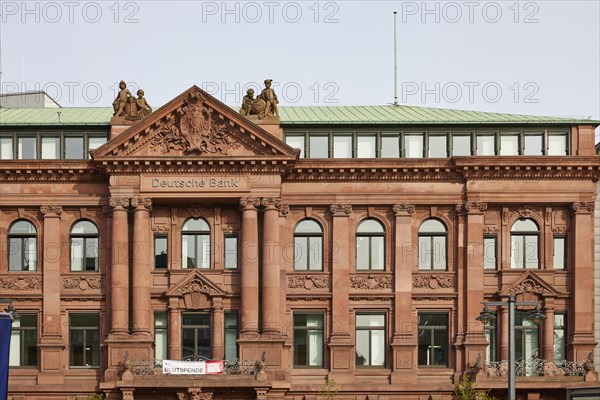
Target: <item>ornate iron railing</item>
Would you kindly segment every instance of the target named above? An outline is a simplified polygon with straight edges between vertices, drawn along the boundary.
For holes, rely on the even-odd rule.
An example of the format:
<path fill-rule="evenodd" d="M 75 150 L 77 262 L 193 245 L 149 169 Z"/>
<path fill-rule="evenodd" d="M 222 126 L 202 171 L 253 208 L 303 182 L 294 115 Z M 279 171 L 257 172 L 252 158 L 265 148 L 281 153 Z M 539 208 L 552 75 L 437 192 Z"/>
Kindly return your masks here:
<path fill-rule="evenodd" d="M 577 362 L 571 361 L 564 361 L 557 363 L 551 362 L 534 356 L 527 360 L 518 360 L 515 364 L 515 376 L 585 376 L 590 367 L 590 363 L 589 359 L 584 361 Z M 488 377 L 499 377 L 508 375 L 508 362 L 505 360 L 488 363 L 483 369 L 483 374 Z"/>

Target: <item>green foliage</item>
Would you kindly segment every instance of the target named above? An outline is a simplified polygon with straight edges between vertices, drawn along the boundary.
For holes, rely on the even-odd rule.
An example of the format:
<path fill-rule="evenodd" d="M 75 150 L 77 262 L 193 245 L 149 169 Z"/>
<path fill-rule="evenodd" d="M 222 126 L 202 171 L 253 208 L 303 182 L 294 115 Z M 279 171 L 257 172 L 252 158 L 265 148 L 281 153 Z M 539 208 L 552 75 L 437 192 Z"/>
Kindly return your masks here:
<path fill-rule="evenodd" d="M 489 395 L 489 390 L 485 391 L 481 390 L 476 390 L 476 384 L 467 374 L 463 374 L 460 382 L 454 385 L 454 400 L 496 400 L 493 396 Z"/>
<path fill-rule="evenodd" d="M 328 378 L 326 381 L 325 385 L 320 389 L 318 394 L 316 400 L 330 400 L 335 399 L 338 393 L 338 388 L 336 383 L 335 380 L 333 380 Z"/>
<path fill-rule="evenodd" d="M 104 398 L 103 394 L 99 393 L 93 393 L 88 395 L 88 400 L 104 400 Z"/>

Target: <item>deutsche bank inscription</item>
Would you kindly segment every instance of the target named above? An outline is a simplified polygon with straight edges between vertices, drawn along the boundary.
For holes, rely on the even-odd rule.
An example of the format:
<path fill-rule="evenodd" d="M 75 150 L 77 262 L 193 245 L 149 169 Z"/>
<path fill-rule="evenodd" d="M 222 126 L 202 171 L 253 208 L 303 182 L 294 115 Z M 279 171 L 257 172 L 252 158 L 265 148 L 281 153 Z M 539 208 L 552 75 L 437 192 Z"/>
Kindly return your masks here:
<path fill-rule="evenodd" d="M 241 176 L 217 176 L 213 177 L 207 176 L 194 177 L 168 176 L 143 176 L 141 182 L 141 191 L 171 191 L 175 192 L 182 191 L 198 192 L 207 191 L 216 191 L 245 190 L 248 186 L 245 178 Z"/>

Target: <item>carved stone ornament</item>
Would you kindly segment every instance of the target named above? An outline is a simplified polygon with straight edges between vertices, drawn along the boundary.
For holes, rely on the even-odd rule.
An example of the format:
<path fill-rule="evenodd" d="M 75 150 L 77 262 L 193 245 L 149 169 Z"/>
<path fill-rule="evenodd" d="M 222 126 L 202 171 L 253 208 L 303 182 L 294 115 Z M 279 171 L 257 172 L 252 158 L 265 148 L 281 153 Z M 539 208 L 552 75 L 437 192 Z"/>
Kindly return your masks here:
<path fill-rule="evenodd" d="M 247 207 L 252 207 L 256 208 L 260 206 L 261 202 L 261 199 L 257 197 L 242 197 L 240 200 L 240 208 L 243 209 Z"/>
<path fill-rule="evenodd" d="M 0 289 L 9 290 L 19 291 L 36 290 L 40 290 L 42 287 L 41 281 L 41 277 L 35 276 L 14 276 L 0 276 Z"/>
<path fill-rule="evenodd" d="M 255 100 L 254 96 L 255 92 L 253 88 L 249 88 L 246 94 L 243 98 L 241 108 L 239 112 L 243 115 L 260 119 L 275 119 L 279 120 L 278 104 L 279 102 L 274 90 L 272 87 L 272 79 L 267 79 L 264 81 L 265 87 L 260 94 Z"/>
<path fill-rule="evenodd" d="M 393 210 L 395 214 L 396 215 L 400 215 L 405 213 L 411 215 L 415 212 L 415 205 L 413 204 L 407 204 L 401 203 L 403 204 L 397 204 L 393 205 Z"/>
<path fill-rule="evenodd" d="M 567 226 L 563 225 L 558 225 L 551 228 L 552 232 L 556 234 L 566 234 L 567 230 Z"/>
<path fill-rule="evenodd" d="M 149 210 L 152 208 L 152 199 L 148 198 L 131 198 L 131 204 L 132 208 L 143 207 Z"/>
<path fill-rule="evenodd" d="M 590 201 L 588 202 L 576 202 L 572 203 L 570 207 L 572 215 L 574 215 L 580 213 L 592 213 L 594 210 L 595 206 L 594 201 Z"/>
<path fill-rule="evenodd" d="M 134 400 L 134 394 L 133 390 L 122 389 L 122 399 L 125 400 Z"/>
<path fill-rule="evenodd" d="M 323 276 L 319 275 L 315 276 L 307 275 L 295 275 L 291 276 L 288 276 L 288 288 L 293 289 L 303 289 L 310 290 L 314 288 L 319 289 L 328 289 L 330 285 L 330 280 L 328 276 Z"/>
<path fill-rule="evenodd" d="M 173 151 L 181 151 L 185 154 L 215 154 L 228 155 L 233 150 L 238 148 L 242 145 L 228 133 L 227 124 L 216 121 L 217 117 L 213 116 L 213 110 L 209 108 L 204 97 L 200 94 L 190 93 L 180 109 L 174 114 L 162 119 L 150 133 L 153 138 L 150 144 L 151 148 L 164 154 Z"/>
<path fill-rule="evenodd" d="M 213 393 L 209 392 L 201 392 L 201 389 L 197 388 L 189 388 L 188 391 L 189 392 L 188 397 L 189 400 L 212 400 L 213 398 Z"/>
<path fill-rule="evenodd" d="M 152 112 L 152 108 L 147 102 L 144 96 L 144 92 L 141 88 L 135 93 L 139 96 L 136 98 L 128 91 L 126 82 L 122 80 L 119 84 L 119 91 L 114 101 L 113 100 L 114 117 L 122 117 L 128 120 L 134 121 L 139 120 L 147 116 Z"/>
<path fill-rule="evenodd" d="M 473 211 L 483 212 L 487 210 L 488 203 L 484 202 L 476 202 L 470 201 L 468 202 L 464 202 L 466 203 L 456 205 L 456 209 L 457 213 L 462 214 L 468 214 Z"/>
<path fill-rule="evenodd" d="M 119 197 L 111 197 L 109 200 L 109 204 L 113 209 L 119 207 L 123 208 L 125 209 L 129 207 L 130 203 L 130 202 L 129 198 Z"/>
<path fill-rule="evenodd" d="M 427 275 L 417 275 L 413 276 L 413 288 L 422 288 L 433 289 L 433 290 L 441 288 L 454 288 L 455 284 L 455 280 L 454 275 L 443 274 L 431 274 Z"/>
<path fill-rule="evenodd" d="M 518 215 L 520 219 L 521 218 L 530 218 L 535 215 L 541 219 L 542 217 L 542 213 L 541 209 L 528 206 L 520 206 L 515 210 L 510 211 L 510 216 Z"/>
<path fill-rule="evenodd" d="M 260 202 L 260 204 L 264 207 L 273 206 L 278 209 L 281 205 L 282 203 L 281 198 L 275 197 L 261 197 Z"/>
<path fill-rule="evenodd" d="M 63 211 L 63 210 L 62 206 L 54 205 L 50 205 L 46 206 L 41 206 L 40 208 L 40 212 L 45 216 L 59 216 Z"/>
<path fill-rule="evenodd" d="M 348 204 L 334 204 L 330 206 L 330 212 L 335 216 L 346 216 L 352 213 L 352 205 Z"/>
<path fill-rule="evenodd" d="M 355 275 L 350 277 L 350 288 L 355 289 L 373 290 L 384 289 L 392 289 L 392 280 L 391 276 L 387 275 Z"/>
<path fill-rule="evenodd" d="M 63 277 L 63 289 L 75 289 L 84 291 L 91 289 L 100 289 L 104 287 L 104 279 L 99 276 L 72 276 L 68 277 Z"/>
<path fill-rule="evenodd" d="M 214 295 L 219 294 L 217 290 L 201 280 L 195 277 L 184 285 L 174 291 L 173 290 L 173 294 L 178 295 L 183 295 L 191 293 L 203 293 L 209 295 Z"/>
<path fill-rule="evenodd" d="M 484 233 L 498 233 L 499 231 L 499 227 L 494 225 L 487 225 L 485 226 L 484 227 Z"/>
<path fill-rule="evenodd" d="M 282 203 L 278 209 L 279 209 L 279 216 L 282 217 L 286 217 L 289 213 L 290 209 L 289 205 L 285 204 Z"/>
<path fill-rule="evenodd" d="M 192 205 L 188 207 L 188 212 L 191 217 L 196 218 L 203 217 L 207 217 L 210 213 L 210 208 L 199 205 Z"/>
<path fill-rule="evenodd" d="M 517 295 L 525 293 L 531 293 L 539 295 L 544 295 L 552 293 L 548 289 L 542 286 L 531 278 L 527 278 L 522 282 L 509 290 L 509 293 L 513 295 Z"/>

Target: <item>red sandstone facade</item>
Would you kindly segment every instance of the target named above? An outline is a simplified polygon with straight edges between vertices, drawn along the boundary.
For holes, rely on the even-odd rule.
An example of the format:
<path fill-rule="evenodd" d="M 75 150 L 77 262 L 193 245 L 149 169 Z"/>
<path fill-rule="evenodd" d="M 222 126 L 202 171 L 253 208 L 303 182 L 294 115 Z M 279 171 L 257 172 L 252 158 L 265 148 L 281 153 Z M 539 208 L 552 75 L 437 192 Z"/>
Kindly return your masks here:
<path fill-rule="evenodd" d="M 599 164 L 594 151 L 594 125 L 569 125 L 569 156 L 455 157 L 444 159 L 303 159 L 285 142 L 279 125 L 256 125 L 204 93 L 200 98 L 226 139 L 208 145 L 190 140 L 184 145 L 168 126 L 193 124 L 191 98 L 202 91 L 194 87 L 133 126 L 112 125 L 111 140 L 93 152 L 91 161 L 0 161 L 0 239 L 5 244 L 15 221 L 29 221 L 35 228 L 37 264 L 33 271 L 10 271 L 6 248 L 0 259 L 0 294 L 11 299 L 19 314 L 37 318 L 37 361 L 35 367 L 15 366 L 10 371 L 9 398 L 17 400 L 84 398 L 87 393 L 103 392 L 108 399 L 315 399 L 328 378 L 335 380 L 340 398 L 378 399 L 451 398 L 453 385 L 465 370 L 474 372 L 479 388 L 492 388 L 498 397 L 506 392 L 506 376 L 495 377 L 486 364 L 488 342 L 482 325 L 476 319 L 485 300 L 501 300 L 514 293 L 518 299 L 539 300 L 547 318 L 533 334 L 536 356 L 552 363 L 556 349 L 556 314 L 564 315 L 564 358 L 583 369 L 571 376 L 549 366 L 543 375 L 518 377 L 518 396 L 530 399 L 564 398 L 565 388 L 597 385 L 597 374 L 584 363 L 594 348 L 593 211 Z M 222 360 L 229 350 L 245 361 L 266 360 L 256 375 L 166 376 L 142 363 L 156 358 L 159 329 L 166 331 L 166 358 L 178 361 L 192 353 Z M 86 255 L 83 269 L 73 268 L 73 238 L 98 240 L 98 267 L 89 264 Z M 305 220 L 314 221 L 322 230 L 307 247 L 317 246 L 316 255 L 301 266 L 298 243 L 305 239 L 296 229 Z M 495 359 L 507 359 L 507 310 L 498 310 Z M 511 248 L 523 237 L 525 248 L 535 242 L 535 260 L 518 261 Z M 566 244 L 564 268 L 555 268 L 555 237 Z M 92 222 L 98 234 L 76 236 L 72 228 L 80 221 Z M 494 239 L 493 267 L 485 269 L 486 239 Z M 519 221 L 533 222 L 538 231 L 521 234 L 514 228 Z M 78 328 L 92 344 L 77 352 Z M 427 331 L 437 316 L 447 323 L 436 333 Z M 426 232 L 425 221 L 438 221 L 444 231 Z M 210 325 L 205 329 L 186 324 L 196 317 Z M 365 220 L 377 222 L 375 231 L 360 229 Z M 204 221 L 199 229 L 186 230 L 187 221 Z M 186 342 L 189 331 L 209 336 Z M 98 330 L 99 352 L 94 354 L 93 330 Z M 167 243 L 162 260 L 155 247 Z M 231 237 L 238 255 L 224 243 Z M 77 315 L 98 316 L 88 320 L 77 319 Z M 166 268 L 156 268 L 156 262 L 166 262 Z M 300 337 L 312 342 L 301 347 Z"/>

